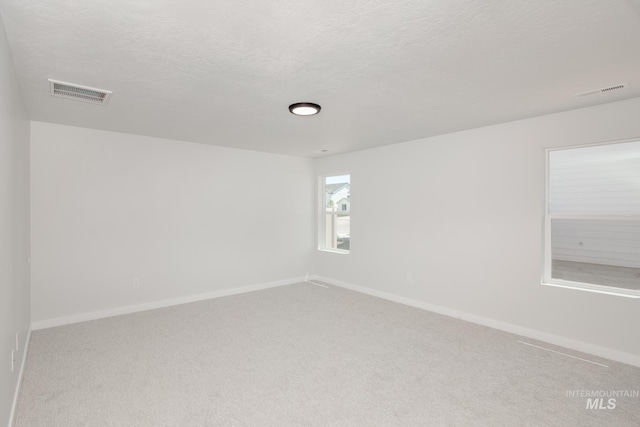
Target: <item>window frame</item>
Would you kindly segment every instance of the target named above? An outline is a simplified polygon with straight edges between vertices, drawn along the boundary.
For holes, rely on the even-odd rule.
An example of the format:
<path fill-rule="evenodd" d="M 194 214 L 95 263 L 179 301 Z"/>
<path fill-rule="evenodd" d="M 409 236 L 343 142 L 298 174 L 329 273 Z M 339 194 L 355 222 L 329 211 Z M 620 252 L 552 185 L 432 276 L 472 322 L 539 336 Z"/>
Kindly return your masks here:
<path fill-rule="evenodd" d="M 346 255 L 350 254 L 351 250 L 351 240 L 350 242 L 348 251 L 344 249 L 325 247 L 326 238 L 326 227 L 327 223 L 326 218 L 327 213 L 326 210 L 326 182 L 327 178 L 339 176 L 349 176 L 349 194 L 351 190 L 351 173 L 347 172 L 342 173 L 330 173 L 318 176 L 318 208 L 317 212 L 318 216 L 318 223 L 317 248 L 319 251 Z M 346 211 L 336 211 L 335 214 L 348 215 L 351 219 L 351 208 L 349 203 L 349 209 Z M 351 236 L 351 226 L 349 232 L 349 236 Z"/>
<path fill-rule="evenodd" d="M 555 278 L 552 277 L 552 241 L 551 224 L 554 219 L 614 220 L 624 220 L 635 219 L 640 220 L 640 215 L 630 214 L 615 215 L 609 214 L 568 214 L 564 213 L 556 214 L 550 213 L 550 161 L 551 153 L 556 151 L 577 149 L 597 146 L 610 145 L 640 141 L 640 138 L 632 138 L 628 139 L 572 146 L 545 148 L 545 189 L 543 237 L 543 272 L 541 283 L 546 286 L 557 287 L 617 296 L 632 298 L 640 298 L 640 290 L 635 290 L 605 285 L 600 285 Z"/>

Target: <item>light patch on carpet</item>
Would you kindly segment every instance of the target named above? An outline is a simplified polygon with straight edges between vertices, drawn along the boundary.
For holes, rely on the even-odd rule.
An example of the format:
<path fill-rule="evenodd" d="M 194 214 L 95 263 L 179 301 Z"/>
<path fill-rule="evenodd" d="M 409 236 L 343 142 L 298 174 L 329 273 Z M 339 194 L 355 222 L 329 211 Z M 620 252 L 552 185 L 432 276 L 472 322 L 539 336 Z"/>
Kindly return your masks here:
<path fill-rule="evenodd" d="M 585 359 L 564 353 L 550 349 L 539 346 L 521 341 L 516 341 L 519 343 L 536 348 L 547 351 L 562 355 L 568 357 L 583 361 L 589 363 L 597 365 L 603 367 L 608 368 L 609 366 L 593 361 Z"/>
<path fill-rule="evenodd" d="M 326 288 L 327 288 L 328 290 L 329 286 L 322 284 L 311 281 L 306 281 L 306 283 L 321 287 Z"/>

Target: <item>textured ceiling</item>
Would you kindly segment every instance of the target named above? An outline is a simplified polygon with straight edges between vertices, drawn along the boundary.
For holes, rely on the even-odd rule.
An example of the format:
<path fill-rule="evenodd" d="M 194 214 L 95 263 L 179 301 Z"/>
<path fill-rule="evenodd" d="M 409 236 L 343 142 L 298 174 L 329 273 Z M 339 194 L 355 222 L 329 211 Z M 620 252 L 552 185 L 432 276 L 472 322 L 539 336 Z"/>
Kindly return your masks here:
<path fill-rule="evenodd" d="M 242 2 L 215 0 L 0 0 L 0 5 L 24 97 L 33 120 L 302 156 L 315 157 L 385 145 L 459 130 L 640 96 L 640 0 L 404 0 L 400 1 L 376 0 L 246 0 Z M 114 91 L 107 107 L 54 98 L 48 94 L 48 78 Z M 288 113 L 288 104 L 300 101 L 317 102 L 324 108 L 316 117 L 297 117 Z M 619 83 L 630 83 L 628 90 L 577 99 L 575 94 Z"/>

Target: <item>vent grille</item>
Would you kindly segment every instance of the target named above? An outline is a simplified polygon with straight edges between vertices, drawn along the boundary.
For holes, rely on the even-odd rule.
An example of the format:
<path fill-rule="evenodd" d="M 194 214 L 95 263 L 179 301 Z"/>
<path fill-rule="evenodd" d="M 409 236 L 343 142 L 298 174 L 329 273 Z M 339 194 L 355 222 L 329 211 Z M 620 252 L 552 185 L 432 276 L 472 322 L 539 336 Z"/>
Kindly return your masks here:
<path fill-rule="evenodd" d="M 599 89 L 585 92 L 577 94 L 576 97 L 579 98 L 601 94 L 611 93 L 612 92 L 616 92 L 628 88 L 629 84 L 627 83 L 621 83 L 623 84 L 618 84 Z"/>
<path fill-rule="evenodd" d="M 106 105 L 112 93 L 111 91 L 104 90 L 55 80 L 49 79 L 50 85 L 50 94 L 58 97 L 91 103 L 93 104 Z"/>

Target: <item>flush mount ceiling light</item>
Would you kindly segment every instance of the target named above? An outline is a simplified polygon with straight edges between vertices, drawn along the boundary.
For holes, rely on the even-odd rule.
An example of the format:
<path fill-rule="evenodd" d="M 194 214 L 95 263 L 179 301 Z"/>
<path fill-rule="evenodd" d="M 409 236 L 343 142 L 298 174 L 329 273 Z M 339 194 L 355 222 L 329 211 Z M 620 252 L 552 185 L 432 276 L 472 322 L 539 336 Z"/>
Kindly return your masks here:
<path fill-rule="evenodd" d="M 295 103 L 289 106 L 289 110 L 293 115 L 307 116 L 314 115 L 320 112 L 321 108 L 320 105 L 312 103 Z"/>

